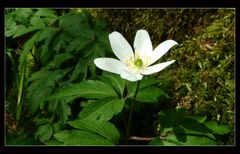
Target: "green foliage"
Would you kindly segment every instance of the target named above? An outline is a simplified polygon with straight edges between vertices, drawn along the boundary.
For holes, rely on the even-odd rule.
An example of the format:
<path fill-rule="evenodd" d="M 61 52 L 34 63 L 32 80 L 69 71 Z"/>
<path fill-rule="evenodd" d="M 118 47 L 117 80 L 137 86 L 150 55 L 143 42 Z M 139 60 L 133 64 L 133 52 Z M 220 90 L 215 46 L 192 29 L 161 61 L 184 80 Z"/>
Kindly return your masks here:
<path fill-rule="evenodd" d="M 79 117 L 82 119 L 92 119 L 101 121 L 105 120 L 107 121 L 111 119 L 115 115 L 121 112 L 124 106 L 124 101 L 122 100 L 111 98 L 105 98 L 95 101 L 90 101 L 83 105 L 84 107 L 80 113 L 79 112 Z"/>
<path fill-rule="evenodd" d="M 206 116 L 193 116 L 187 115 L 186 111 L 185 110 L 180 108 L 181 109 L 173 109 L 160 111 L 158 115 L 159 117 L 159 123 L 158 128 L 159 132 L 159 136 L 154 138 L 149 144 L 152 145 L 216 145 L 217 143 L 217 139 L 218 135 L 225 135 L 230 133 L 231 129 L 225 125 L 218 125 L 217 122 L 213 121 L 206 121 Z"/>
<path fill-rule="evenodd" d="M 34 140 L 34 138 L 30 135 L 26 134 L 18 136 L 16 136 L 12 134 L 6 134 L 6 144 L 9 145 L 38 145 L 39 143 Z"/>
<path fill-rule="evenodd" d="M 59 141 L 63 143 L 60 145 L 113 145 L 113 143 L 105 138 L 101 136 L 94 133 L 88 132 L 89 131 L 75 130 L 66 130 L 60 133 L 54 134 L 54 137 Z M 60 144 L 59 142 L 55 141 L 53 142 L 59 144 Z"/>
<path fill-rule="evenodd" d="M 99 81 L 87 80 L 89 81 L 84 81 L 80 83 L 75 84 L 69 87 L 62 90 L 56 94 L 52 95 L 49 99 L 59 100 L 69 97 L 77 98 L 75 97 L 82 97 L 90 99 L 102 98 L 109 97 L 113 97 L 117 96 L 114 90 L 108 85 L 103 82 Z"/>
<path fill-rule="evenodd" d="M 92 132 L 102 136 L 106 138 L 113 143 L 116 144 L 118 143 L 120 135 L 116 127 L 112 124 L 110 122 L 97 120 L 91 120 L 91 122 L 90 123 L 88 119 L 83 119 L 85 120 L 76 120 L 68 122 L 71 126 L 77 129 L 79 129 Z"/>
<path fill-rule="evenodd" d="M 115 57 L 110 47 L 108 37 L 109 31 L 117 30 L 125 36 L 128 41 L 133 41 L 135 32 L 142 28 L 148 31 L 155 47 L 161 42 L 167 39 L 175 39 L 180 45 L 174 48 L 160 60 L 176 59 L 170 70 L 161 72 L 152 76 L 146 76 L 142 79 L 136 99 L 133 117 L 132 134 L 136 134 L 156 136 L 149 144 L 154 145 L 202 145 L 233 144 L 232 130 L 234 122 L 234 78 L 233 74 L 234 68 L 234 11 L 230 9 L 116 9 L 112 10 L 97 9 L 5 9 L 5 34 L 7 41 L 7 49 L 6 53 L 12 65 L 11 72 L 15 77 L 9 81 L 16 80 L 7 91 L 7 99 L 5 103 L 9 112 L 16 116 L 17 130 L 21 134 L 20 128 L 24 127 L 32 123 L 31 131 L 25 135 L 13 135 L 8 132 L 7 138 L 7 144 L 35 144 L 58 145 L 111 145 L 122 144 L 125 136 L 125 129 L 128 118 L 129 104 L 132 100 L 136 89 L 136 83 L 123 80 L 119 75 L 97 70 L 92 60 L 99 57 Z M 7 130 L 14 130 L 14 122 Z M 30 119 L 19 115 L 29 115 Z M 180 108 L 189 109 L 190 113 Z M 9 107 L 14 106 L 14 111 Z M 31 136 L 35 135 L 35 141 Z M 181 109 L 171 109 L 176 107 Z"/>
<path fill-rule="evenodd" d="M 25 94 L 30 106 L 30 110 L 34 116 L 38 116 L 38 118 L 35 122 L 42 119 L 49 119 L 48 123 L 37 123 L 38 129 L 36 132 L 35 137 L 40 139 L 41 142 L 45 142 L 51 138 L 53 133 L 57 132 L 62 129 L 71 114 L 71 104 L 67 104 L 61 100 L 56 100 L 50 101 L 46 99 L 54 93 L 61 91 L 72 84 L 71 82 L 80 82 L 90 76 L 95 75 L 95 66 L 92 62 L 94 58 L 105 55 L 105 53 L 109 48 L 108 40 L 106 41 L 108 32 L 105 29 L 106 23 L 98 21 L 96 22 L 86 10 L 81 13 L 74 13 L 70 12 L 61 16 L 56 15 L 57 10 L 45 9 L 10 9 L 6 11 L 6 37 L 13 41 L 21 40 L 20 45 L 22 47 L 16 47 L 21 49 L 18 57 L 19 71 L 26 70 L 26 74 L 22 74 L 25 78 L 19 81 L 20 85 L 24 85 L 27 87 L 21 87 L 23 94 L 20 90 L 18 97 Z M 86 88 L 99 88 L 94 90 L 99 93 L 99 97 L 104 93 L 109 96 L 114 96 L 117 94 L 109 87 L 102 89 L 98 89 L 105 83 L 97 82 L 98 83 L 98 87 L 87 86 Z M 88 95 L 90 98 L 93 93 L 89 93 Z M 83 87 L 87 84 L 82 83 Z M 29 74 L 31 78 L 27 78 Z M 19 113 L 22 111 L 18 109 Z M 17 101 L 20 102 L 21 98 Z M 24 80 L 26 82 L 20 82 Z"/>

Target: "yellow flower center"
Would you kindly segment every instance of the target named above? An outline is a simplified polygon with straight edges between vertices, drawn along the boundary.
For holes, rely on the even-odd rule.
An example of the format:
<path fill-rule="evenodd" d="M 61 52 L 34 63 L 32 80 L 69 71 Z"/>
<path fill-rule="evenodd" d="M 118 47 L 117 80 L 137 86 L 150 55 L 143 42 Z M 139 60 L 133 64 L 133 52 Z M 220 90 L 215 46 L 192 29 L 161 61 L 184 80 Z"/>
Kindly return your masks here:
<path fill-rule="evenodd" d="M 141 59 L 139 58 L 138 58 L 134 61 L 134 65 L 138 68 L 141 68 L 143 65 L 143 63 Z"/>
<path fill-rule="evenodd" d="M 135 53 L 135 55 L 130 57 L 129 59 L 124 62 L 127 64 L 129 70 L 135 73 L 140 73 L 141 71 L 142 70 L 148 66 L 150 62 L 149 56 L 145 55 L 141 55 L 141 57 L 136 50 Z"/>

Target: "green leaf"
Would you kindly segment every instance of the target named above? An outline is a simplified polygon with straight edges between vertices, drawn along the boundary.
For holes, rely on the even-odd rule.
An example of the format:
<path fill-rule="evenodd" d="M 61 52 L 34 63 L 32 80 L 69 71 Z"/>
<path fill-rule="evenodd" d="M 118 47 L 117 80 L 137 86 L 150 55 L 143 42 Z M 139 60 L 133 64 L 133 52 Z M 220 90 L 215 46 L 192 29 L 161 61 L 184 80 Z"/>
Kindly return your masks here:
<path fill-rule="evenodd" d="M 156 84 L 160 82 L 160 80 L 155 78 L 151 77 L 144 76 L 140 83 L 140 85 L 139 89 L 140 89 Z M 134 82 L 128 82 L 128 92 L 133 94 L 134 92 L 135 94 L 136 87 L 136 83 Z"/>
<path fill-rule="evenodd" d="M 208 121 L 203 123 L 207 126 L 205 127 L 208 127 L 210 129 L 213 134 L 222 135 L 228 134 L 229 133 L 233 131 L 233 130 L 228 127 L 229 126 L 224 125 L 220 124 L 222 125 L 218 125 L 218 123 L 214 121 Z"/>
<path fill-rule="evenodd" d="M 39 8 L 37 12 L 36 10 L 35 16 L 39 16 L 46 17 L 55 18 L 56 16 L 55 17 L 55 12 L 53 10 L 49 9 L 41 8 L 40 10 Z"/>
<path fill-rule="evenodd" d="M 16 21 L 20 22 L 22 24 L 26 24 L 24 25 L 28 24 L 29 20 L 29 17 L 33 14 L 33 10 L 29 8 L 18 8 L 17 10 L 16 8 L 14 13 Z"/>
<path fill-rule="evenodd" d="M 72 81 L 76 79 L 80 73 L 82 73 L 86 74 L 87 73 L 88 61 L 87 59 L 80 58 L 76 66 L 75 67 L 75 68 L 71 76 L 70 81 Z M 85 74 L 84 76 L 86 76 Z"/>
<path fill-rule="evenodd" d="M 51 100 L 55 99 L 58 100 L 66 98 L 64 97 L 75 96 L 87 98 L 94 99 L 99 99 L 107 97 L 117 97 L 117 95 L 113 89 L 108 85 L 102 82 L 103 81 L 99 81 L 87 80 L 89 81 L 84 81 L 80 83 L 72 85 L 72 86 L 62 90 L 58 93 L 55 94 L 48 98 Z"/>
<path fill-rule="evenodd" d="M 55 82 L 62 78 L 65 75 L 64 70 L 58 70 L 52 71 L 46 70 L 42 70 L 32 74 L 32 75 L 29 79 L 29 81 L 33 81 L 32 82 L 28 88 L 27 98 L 29 98 L 30 102 L 31 111 L 34 112 L 36 112 L 38 108 L 43 109 L 48 97 L 49 97 L 54 89 L 55 85 Z"/>
<path fill-rule="evenodd" d="M 50 124 L 47 124 L 43 125 L 39 127 L 37 133 L 37 137 L 38 135 L 41 142 L 45 142 L 47 140 L 51 138 L 53 132 L 53 128 Z"/>
<path fill-rule="evenodd" d="M 48 27 L 41 29 L 38 39 L 38 42 L 40 42 L 44 40 L 45 40 L 45 44 L 43 45 L 47 46 L 45 45 L 49 45 L 50 42 L 58 30 L 57 28 L 53 27 Z"/>
<path fill-rule="evenodd" d="M 68 14 L 63 16 L 62 16 L 59 21 L 60 28 L 64 31 L 68 33 L 73 36 L 78 37 L 80 36 L 91 39 L 93 40 L 95 35 L 93 29 L 92 31 L 88 23 L 86 23 L 86 22 L 82 15 L 78 14 Z"/>
<path fill-rule="evenodd" d="M 66 33 L 63 32 L 55 36 L 52 43 L 53 45 L 53 49 L 58 53 L 60 50 L 61 49 L 63 48 L 64 49 L 68 47 L 69 46 L 68 41 L 69 43 L 72 39 L 72 36 Z"/>
<path fill-rule="evenodd" d="M 32 32 L 40 29 L 37 27 L 30 27 L 26 29 L 21 29 L 15 33 L 16 34 L 12 37 L 15 38 L 21 36 L 30 32 Z"/>
<path fill-rule="evenodd" d="M 57 145 L 63 145 L 63 142 L 61 142 L 57 140 L 48 140 L 45 142 L 43 143 L 50 146 Z"/>
<path fill-rule="evenodd" d="M 38 32 L 35 34 L 24 44 L 22 54 L 21 52 L 20 59 L 20 66 L 22 66 L 26 59 L 30 50 L 32 50 L 32 48 L 33 48 L 39 34 L 39 32 Z"/>
<path fill-rule="evenodd" d="M 116 127 L 112 124 L 110 122 L 104 121 L 94 120 L 84 119 L 80 120 L 82 119 L 78 120 L 70 121 L 67 123 L 70 124 L 72 127 L 83 130 L 93 132 L 102 136 L 106 138 L 112 142 L 116 144 L 118 143 L 120 136 L 120 135 Z"/>
<path fill-rule="evenodd" d="M 50 119 L 43 118 L 39 118 L 35 117 L 34 120 L 35 123 L 36 121 L 36 125 L 41 125 L 52 122 L 50 120 Z"/>
<path fill-rule="evenodd" d="M 190 118 L 184 118 L 182 121 L 181 125 L 185 128 L 188 129 L 201 132 L 207 133 L 211 132 L 209 131 L 211 130 L 202 123 L 200 123 Z"/>
<path fill-rule="evenodd" d="M 40 17 L 34 16 L 30 19 L 30 24 L 35 27 L 42 28 L 46 27 L 45 26 L 45 25 L 43 21 Z"/>
<path fill-rule="evenodd" d="M 64 145 L 113 145 L 114 143 L 97 134 L 86 131 L 76 130 L 71 130 L 67 131 L 62 131 L 64 132 L 54 134 L 54 136 L 56 139 L 61 141 L 64 142 Z M 64 141 L 63 139 L 64 137 Z"/>
<path fill-rule="evenodd" d="M 54 81 L 51 80 L 50 77 L 44 77 L 44 78 L 37 80 L 39 81 L 34 82 L 28 87 L 28 91 L 27 96 L 29 98 L 30 102 L 31 111 L 34 112 L 36 112 L 39 106 L 42 110 L 43 108 L 45 103 L 45 99 L 50 95 L 54 88 Z"/>
<path fill-rule="evenodd" d="M 119 93 L 121 97 L 123 97 L 123 93 L 125 86 L 125 80 L 123 80 L 120 76 L 116 74 L 103 72 L 102 80 L 106 83 L 112 86 L 116 91 L 117 92 Z"/>
<path fill-rule="evenodd" d="M 13 27 L 8 29 L 5 34 L 7 38 L 8 37 L 13 36 L 13 38 L 15 38 L 24 34 L 27 34 L 25 33 L 32 31 L 30 30 L 23 25 L 17 25 Z"/>
<path fill-rule="evenodd" d="M 121 112 L 124 106 L 124 100 L 117 99 L 111 98 L 106 98 L 92 102 L 88 105 L 82 109 L 83 110 L 79 113 L 79 117 L 82 119 L 90 119 L 88 118 L 95 119 L 105 121 L 106 121 L 110 120 L 113 116 Z"/>
<path fill-rule="evenodd" d="M 178 137 L 175 135 L 170 135 L 165 138 L 166 141 L 171 142 L 175 144 L 182 145 L 197 145 L 195 146 L 200 145 L 216 145 L 216 142 L 213 140 L 209 138 L 202 136 L 186 135 L 178 135 Z M 184 142 L 179 141 L 179 138 L 183 138 L 185 139 Z"/>
<path fill-rule="evenodd" d="M 33 134 L 28 134 L 28 132 L 24 132 L 20 134 L 15 135 L 17 134 L 11 133 L 6 133 L 6 145 L 21 145 L 19 146 L 26 145 L 37 145 L 40 143 L 36 141 L 32 135 Z"/>
<path fill-rule="evenodd" d="M 51 69 L 51 68 L 55 68 L 55 69 L 60 67 L 61 64 L 67 60 L 71 59 L 73 56 L 71 54 L 67 53 L 62 53 L 64 54 L 59 54 L 54 57 L 54 60 L 51 61 L 46 67 L 46 68 Z"/>
<path fill-rule="evenodd" d="M 177 127 L 174 127 L 173 129 L 173 133 L 175 133 L 178 138 L 178 135 L 200 135 L 208 137 L 214 140 L 216 140 L 215 136 L 209 132 L 202 130 L 204 131 L 200 130 L 200 131 L 196 129 L 188 129 L 181 126 Z M 195 126 L 194 124 L 193 127 Z M 198 127 L 197 125 L 196 127 Z"/>
<path fill-rule="evenodd" d="M 180 108 L 181 109 L 173 109 L 163 110 L 158 113 L 159 117 L 160 124 L 165 128 L 173 127 L 177 126 L 181 123 L 183 119 L 186 115 L 186 111 L 185 110 Z"/>
<path fill-rule="evenodd" d="M 64 131 L 62 132 L 56 133 L 53 135 L 57 140 L 61 142 L 65 142 L 69 137 L 69 134 L 65 132 L 67 132 L 68 131 Z"/>
<path fill-rule="evenodd" d="M 82 37 L 75 37 L 77 38 L 71 41 L 69 46 L 68 46 L 66 50 L 67 52 L 76 51 L 74 50 L 78 51 L 82 49 L 88 45 L 92 40 Z"/>
<path fill-rule="evenodd" d="M 159 98 L 162 97 L 166 98 L 164 99 L 169 99 L 169 96 L 165 93 L 159 88 L 151 86 L 144 88 L 139 90 L 137 96 L 136 95 L 136 100 L 143 102 L 159 102 Z M 133 95 L 130 95 L 130 98 L 133 98 Z"/>
<path fill-rule="evenodd" d="M 149 145 L 158 145 L 171 146 L 176 146 L 177 144 L 163 140 L 162 141 L 159 137 L 155 137 L 150 143 L 149 141 Z"/>
<path fill-rule="evenodd" d="M 94 30 L 104 30 L 102 29 L 106 28 L 107 24 L 106 22 L 99 20 L 97 20 L 94 25 Z"/>
<path fill-rule="evenodd" d="M 65 123 L 68 119 L 68 116 L 71 115 L 71 109 L 68 104 L 67 104 L 62 101 L 58 102 L 58 105 L 57 105 L 55 113 L 59 116 L 62 123 L 65 124 Z"/>
<path fill-rule="evenodd" d="M 86 48 L 83 49 L 81 54 L 83 55 L 81 56 L 85 58 L 91 56 L 91 54 L 95 52 L 95 53 L 99 53 L 97 54 L 102 57 L 105 56 L 105 51 L 103 47 L 102 47 L 100 43 L 91 43 L 93 44 L 89 44 Z"/>
<path fill-rule="evenodd" d="M 207 116 L 191 116 L 187 118 L 190 118 L 200 123 L 203 123 L 207 118 Z"/>
<path fill-rule="evenodd" d="M 158 137 L 156 137 L 151 141 L 150 140 L 149 145 L 163 145 L 163 144 L 162 140 Z"/>

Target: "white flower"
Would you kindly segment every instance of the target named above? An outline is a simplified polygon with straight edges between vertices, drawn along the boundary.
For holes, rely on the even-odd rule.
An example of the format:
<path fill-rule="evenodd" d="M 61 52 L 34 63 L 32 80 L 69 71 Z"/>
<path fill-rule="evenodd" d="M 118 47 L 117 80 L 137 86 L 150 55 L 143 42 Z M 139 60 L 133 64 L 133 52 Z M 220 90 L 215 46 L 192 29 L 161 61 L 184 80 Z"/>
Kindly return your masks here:
<path fill-rule="evenodd" d="M 115 31 L 110 34 L 109 35 L 110 44 L 114 53 L 119 60 L 111 58 L 96 58 L 93 63 L 100 69 L 114 73 L 120 74 L 121 77 L 130 81 L 134 81 L 141 80 L 144 75 L 149 75 L 158 72 L 162 70 L 174 62 L 175 60 L 165 62 L 150 66 L 152 64 L 162 57 L 169 49 L 178 43 L 173 40 L 167 40 L 160 44 L 153 50 L 152 43 L 149 35 L 146 30 L 138 30 L 135 37 L 134 44 L 134 53 L 130 45 L 124 37 L 120 33 Z"/>

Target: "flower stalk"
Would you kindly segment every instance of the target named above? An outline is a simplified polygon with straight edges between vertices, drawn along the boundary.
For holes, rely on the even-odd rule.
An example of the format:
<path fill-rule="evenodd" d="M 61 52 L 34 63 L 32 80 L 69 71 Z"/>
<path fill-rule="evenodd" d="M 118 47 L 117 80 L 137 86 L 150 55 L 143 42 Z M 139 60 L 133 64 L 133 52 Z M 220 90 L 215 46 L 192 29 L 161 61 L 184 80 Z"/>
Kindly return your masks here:
<path fill-rule="evenodd" d="M 130 137 L 131 127 L 132 117 L 133 113 L 134 105 L 138 91 L 139 90 L 140 82 L 141 81 L 140 79 L 137 83 L 136 91 L 135 91 L 132 102 L 131 102 L 129 114 L 128 122 L 127 126 L 126 139 L 126 143 L 127 145 Z"/>

